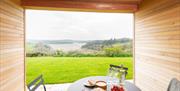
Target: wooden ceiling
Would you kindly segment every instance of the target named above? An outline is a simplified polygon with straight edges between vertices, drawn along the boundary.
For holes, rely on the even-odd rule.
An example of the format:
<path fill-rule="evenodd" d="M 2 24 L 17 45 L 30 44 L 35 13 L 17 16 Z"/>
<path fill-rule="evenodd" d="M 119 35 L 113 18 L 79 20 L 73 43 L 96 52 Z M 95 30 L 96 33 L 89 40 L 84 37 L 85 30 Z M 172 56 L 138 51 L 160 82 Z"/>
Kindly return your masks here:
<path fill-rule="evenodd" d="M 139 5 L 142 0 L 22 0 L 22 6 L 23 6 L 28 9 L 32 9 L 30 8 L 37 9 L 49 9 L 70 10 L 79 10 L 92 11 L 113 12 L 134 12 L 138 10 L 138 3 Z"/>

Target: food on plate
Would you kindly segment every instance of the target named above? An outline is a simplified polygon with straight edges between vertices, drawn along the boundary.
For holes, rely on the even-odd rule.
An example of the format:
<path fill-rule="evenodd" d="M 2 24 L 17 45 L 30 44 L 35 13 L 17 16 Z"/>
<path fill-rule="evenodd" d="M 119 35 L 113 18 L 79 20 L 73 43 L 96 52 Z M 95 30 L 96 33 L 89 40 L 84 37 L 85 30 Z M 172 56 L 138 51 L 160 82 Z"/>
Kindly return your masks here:
<path fill-rule="evenodd" d="M 106 82 L 102 81 L 98 81 L 97 80 L 96 85 L 102 87 L 106 86 Z"/>
<path fill-rule="evenodd" d="M 97 81 L 96 84 L 97 87 L 102 87 L 100 88 L 106 89 L 107 85 L 105 81 Z"/>
<path fill-rule="evenodd" d="M 101 88 L 96 88 L 92 90 L 95 91 L 107 91 Z"/>
<path fill-rule="evenodd" d="M 88 87 L 92 87 L 90 88 L 95 87 L 95 85 L 96 81 L 90 80 L 88 80 L 85 84 L 84 82 L 84 86 Z"/>
<path fill-rule="evenodd" d="M 116 86 L 114 85 L 111 89 L 111 91 L 125 91 L 125 89 L 121 86 Z"/>
<path fill-rule="evenodd" d="M 90 80 L 88 80 L 88 83 L 91 85 L 95 85 L 96 81 Z"/>

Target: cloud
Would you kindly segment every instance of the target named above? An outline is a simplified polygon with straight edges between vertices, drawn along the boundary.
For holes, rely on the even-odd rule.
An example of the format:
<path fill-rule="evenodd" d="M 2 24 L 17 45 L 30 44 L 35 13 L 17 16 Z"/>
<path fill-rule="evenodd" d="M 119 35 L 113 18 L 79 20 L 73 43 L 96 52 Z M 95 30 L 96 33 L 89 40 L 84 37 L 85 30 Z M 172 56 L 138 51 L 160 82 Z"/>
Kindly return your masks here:
<path fill-rule="evenodd" d="M 133 35 L 133 14 L 121 13 L 102 13 L 82 12 L 54 11 L 31 10 L 26 10 L 26 21 L 27 39 L 41 39 L 39 40 L 48 39 L 53 39 L 51 40 L 58 39 L 67 39 L 86 40 L 106 39 L 112 38 L 131 37 L 132 39 Z"/>

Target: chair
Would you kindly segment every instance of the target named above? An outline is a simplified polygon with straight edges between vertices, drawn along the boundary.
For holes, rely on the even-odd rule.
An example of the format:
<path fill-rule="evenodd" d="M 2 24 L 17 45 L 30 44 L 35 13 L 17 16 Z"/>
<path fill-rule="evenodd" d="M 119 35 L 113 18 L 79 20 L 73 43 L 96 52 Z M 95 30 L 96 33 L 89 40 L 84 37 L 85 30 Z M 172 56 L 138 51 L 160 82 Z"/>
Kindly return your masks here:
<path fill-rule="evenodd" d="M 31 82 L 29 82 L 31 83 L 27 85 L 29 86 L 27 86 L 29 90 L 30 91 L 34 91 L 41 85 L 43 85 L 44 91 L 46 91 L 46 86 L 45 88 L 44 82 L 43 75 L 41 75 L 39 76 Z"/>
<path fill-rule="evenodd" d="M 117 66 L 119 65 L 115 65 L 111 64 L 110 65 L 108 76 L 110 72 L 115 71 L 115 72 L 119 72 L 121 68 L 122 69 L 125 70 L 125 76 L 129 73 L 127 72 L 128 68 L 123 66 L 124 65 Z"/>
<path fill-rule="evenodd" d="M 108 71 L 108 76 L 115 78 L 118 78 L 120 83 L 124 83 L 124 82 L 126 78 L 126 76 L 128 72 L 127 73 L 128 68 L 123 66 L 123 65 L 118 66 L 116 65 L 110 64 L 109 73 Z"/>
<path fill-rule="evenodd" d="M 168 90 L 166 91 L 180 91 L 180 81 L 179 81 L 175 78 L 173 78 L 170 82 L 169 87 L 168 85 Z"/>

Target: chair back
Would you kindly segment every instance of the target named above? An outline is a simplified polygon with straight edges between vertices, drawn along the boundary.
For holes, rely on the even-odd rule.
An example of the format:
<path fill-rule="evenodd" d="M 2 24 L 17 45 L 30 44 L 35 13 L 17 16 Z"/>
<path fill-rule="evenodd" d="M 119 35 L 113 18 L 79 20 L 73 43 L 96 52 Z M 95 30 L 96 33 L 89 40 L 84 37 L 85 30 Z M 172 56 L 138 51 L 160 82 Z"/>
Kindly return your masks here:
<path fill-rule="evenodd" d="M 175 78 L 173 78 L 170 82 L 169 87 L 168 85 L 168 90 L 166 91 L 180 91 L 180 81 Z"/>
<path fill-rule="evenodd" d="M 35 91 L 41 84 L 43 87 L 44 91 L 46 91 L 46 86 L 45 88 L 44 82 L 43 75 L 41 75 L 39 76 L 31 82 L 28 84 L 28 87 L 29 91 Z"/>
<path fill-rule="evenodd" d="M 110 64 L 110 67 L 108 72 L 108 76 L 110 76 L 112 71 L 119 72 L 121 70 L 119 69 L 124 69 L 125 71 L 125 76 L 129 73 L 127 72 L 128 68 L 123 66 L 124 65 L 117 66 L 119 65 L 116 65 Z"/>

